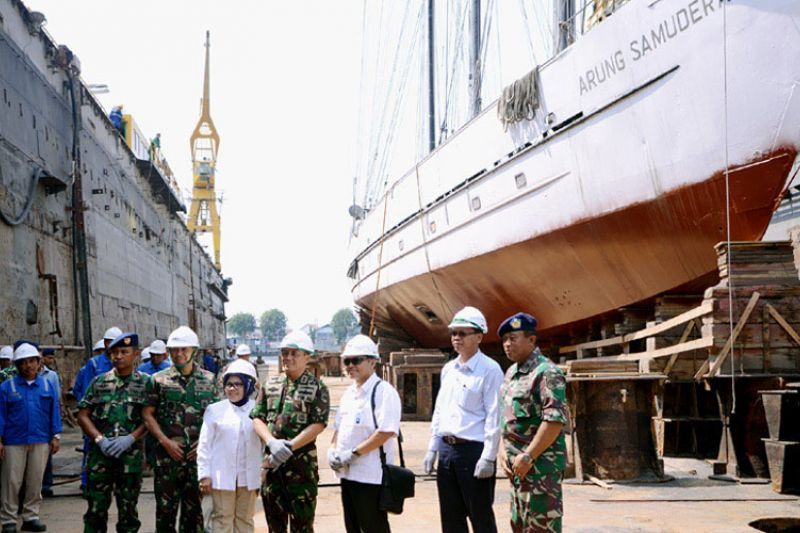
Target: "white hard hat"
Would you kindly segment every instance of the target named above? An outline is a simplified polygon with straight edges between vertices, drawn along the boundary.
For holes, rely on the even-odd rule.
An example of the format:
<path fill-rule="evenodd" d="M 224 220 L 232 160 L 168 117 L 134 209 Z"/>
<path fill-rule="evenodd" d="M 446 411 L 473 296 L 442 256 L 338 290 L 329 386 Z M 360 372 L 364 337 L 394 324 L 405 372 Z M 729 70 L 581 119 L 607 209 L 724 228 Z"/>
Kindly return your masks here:
<path fill-rule="evenodd" d="M 467 306 L 456 313 L 448 327 L 448 328 L 467 327 L 477 329 L 484 333 L 488 332 L 487 322 L 483 314 L 477 309 L 475 307 Z"/>
<path fill-rule="evenodd" d="M 103 337 L 104 340 L 113 340 L 123 334 L 122 330 L 115 326 L 106 330 Z"/>
<path fill-rule="evenodd" d="M 14 361 L 22 360 L 22 359 L 34 357 L 41 357 L 39 352 L 33 345 L 26 343 L 22 343 L 14 352 Z"/>
<path fill-rule="evenodd" d="M 252 363 L 244 360 L 240 360 L 236 359 L 227 366 L 225 371 L 223 375 L 231 374 L 233 373 L 240 374 L 244 374 L 249 376 L 257 380 L 257 376 L 255 368 Z"/>
<path fill-rule="evenodd" d="M 148 348 L 144 348 L 141 352 L 141 360 L 144 361 L 149 361 L 151 357 L 151 350 L 148 346 Z"/>
<path fill-rule="evenodd" d="M 247 355 L 251 355 L 251 349 L 248 345 L 243 343 L 244 344 L 239 344 L 236 349 L 236 355 L 239 356 Z"/>
<path fill-rule="evenodd" d="M 4 359 L 11 360 L 13 359 L 14 351 L 12 347 L 10 346 L 3 346 L 0 350 L 0 359 Z"/>
<path fill-rule="evenodd" d="M 187 326 L 180 326 L 171 333 L 166 344 L 167 348 L 192 347 L 199 347 L 199 340 L 197 334 L 192 329 Z"/>
<path fill-rule="evenodd" d="M 291 348 L 303 350 L 310 354 L 314 354 L 314 347 L 313 342 L 309 336 L 302 331 L 298 330 L 299 331 L 293 331 L 286 335 L 281 342 L 280 347 L 281 349 L 286 348 Z"/>
<path fill-rule="evenodd" d="M 105 348 L 104 339 L 101 339 L 97 341 L 93 347 L 92 351 L 100 350 L 104 350 Z"/>
<path fill-rule="evenodd" d="M 159 339 L 155 339 L 150 345 L 148 349 L 150 354 L 157 355 L 162 355 L 167 353 L 167 347 L 165 342 Z"/>
<path fill-rule="evenodd" d="M 348 341 L 341 355 L 342 358 L 354 356 L 366 356 L 375 358 L 379 358 L 378 348 L 375 342 L 365 335 L 359 334 Z"/>

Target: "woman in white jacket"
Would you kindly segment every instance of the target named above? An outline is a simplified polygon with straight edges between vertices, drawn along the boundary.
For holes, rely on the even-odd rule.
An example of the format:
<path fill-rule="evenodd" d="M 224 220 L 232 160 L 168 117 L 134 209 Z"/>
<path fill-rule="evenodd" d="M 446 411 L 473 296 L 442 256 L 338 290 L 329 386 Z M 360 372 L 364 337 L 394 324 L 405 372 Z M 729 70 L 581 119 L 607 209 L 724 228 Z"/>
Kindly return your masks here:
<path fill-rule="evenodd" d="M 253 430 L 249 415 L 255 403 L 251 396 L 256 387 L 257 378 L 253 364 L 243 360 L 236 360 L 228 366 L 223 377 L 224 390 L 226 399 L 208 406 L 205 412 L 200 435 L 197 455 L 198 477 L 201 492 L 205 495 L 211 495 L 213 504 L 212 520 L 214 533 L 241 533 L 254 531 L 254 515 L 257 492 L 260 487 L 260 471 L 262 451 L 261 441 Z"/>

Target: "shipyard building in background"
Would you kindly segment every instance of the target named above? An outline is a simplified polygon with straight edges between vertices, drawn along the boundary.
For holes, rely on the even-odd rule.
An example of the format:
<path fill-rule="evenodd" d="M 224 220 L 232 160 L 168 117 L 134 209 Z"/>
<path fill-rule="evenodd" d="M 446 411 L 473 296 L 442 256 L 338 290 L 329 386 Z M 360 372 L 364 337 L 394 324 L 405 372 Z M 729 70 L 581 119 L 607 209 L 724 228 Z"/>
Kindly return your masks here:
<path fill-rule="evenodd" d="M 60 45 L 42 29 L 43 17 L 15 0 L 0 0 L 0 231 L 0 344 L 20 338 L 38 339 L 42 344 L 73 346 L 76 352 L 86 352 L 85 339 L 97 339 L 110 324 L 138 332 L 145 338 L 165 338 L 177 325 L 188 324 L 198 332 L 203 348 L 224 348 L 224 325 L 228 283 L 187 227 L 184 206 L 171 171 L 159 154 L 154 158 L 148 141 L 129 115 L 125 116 L 123 132 L 114 127 L 105 110 L 80 78 L 80 61 L 67 47 Z"/>

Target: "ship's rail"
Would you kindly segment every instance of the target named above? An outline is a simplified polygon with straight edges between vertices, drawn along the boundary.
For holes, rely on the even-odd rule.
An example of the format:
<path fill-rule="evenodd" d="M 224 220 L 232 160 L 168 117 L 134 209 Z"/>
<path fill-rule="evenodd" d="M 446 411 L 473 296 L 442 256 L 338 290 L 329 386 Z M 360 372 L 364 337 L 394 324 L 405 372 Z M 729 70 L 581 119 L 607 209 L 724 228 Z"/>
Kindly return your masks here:
<path fill-rule="evenodd" d="M 595 26 L 610 16 L 618 9 L 630 0 L 583 0 L 582 7 L 559 24 L 560 34 L 566 38 L 566 45 L 572 44 L 578 37 L 583 35 Z"/>

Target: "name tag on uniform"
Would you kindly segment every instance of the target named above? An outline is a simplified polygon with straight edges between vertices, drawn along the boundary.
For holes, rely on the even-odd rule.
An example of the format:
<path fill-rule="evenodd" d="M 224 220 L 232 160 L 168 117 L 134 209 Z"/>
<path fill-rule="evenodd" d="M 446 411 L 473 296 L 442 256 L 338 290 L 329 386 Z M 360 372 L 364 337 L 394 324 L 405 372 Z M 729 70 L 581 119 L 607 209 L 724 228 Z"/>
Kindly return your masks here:
<path fill-rule="evenodd" d="M 98 392 L 109 392 L 115 390 L 116 386 L 113 382 L 104 381 L 102 382 L 99 381 L 95 383 L 95 390 Z"/>
<path fill-rule="evenodd" d="M 145 387 L 143 383 L 131 383 L 128 387 L 129 395 L 133 398 L 140 398 L 144 396 L 145 392 Z"/>
<path fill-rule="evenodd" d="M 296 390 L 295 395 L 295 399 L 300 400 L 306 402 L 312 402 L 314 399 L 318 390 L 318 385 L 314 384 L 307 384 L 303 385 L 299 385 Z"/>

